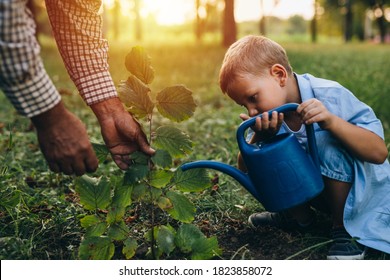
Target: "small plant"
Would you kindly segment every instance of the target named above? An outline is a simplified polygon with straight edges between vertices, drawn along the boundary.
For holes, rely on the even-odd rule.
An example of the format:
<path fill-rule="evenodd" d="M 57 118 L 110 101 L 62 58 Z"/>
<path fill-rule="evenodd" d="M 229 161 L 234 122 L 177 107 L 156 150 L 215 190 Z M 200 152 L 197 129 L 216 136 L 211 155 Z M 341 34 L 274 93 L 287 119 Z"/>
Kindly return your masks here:
<path fill-rule="evenodd" d="M 115 176 L 94 178 L 84 175 L 76 180 L 76 190 L 80 197 L 80 202 L 89 213 L 81 219 L 81 225 L 86 231 L 79 249 L 79 258 L 84 259 L 110 259 L 119 251 L 123 258 L 129 259 L 133 258 L 138 247 L 147 243 L 148 250 L 145 257 L 157 259 L 175 254 L 183 254 L 193 259 L 210 259 L 221 252 L 216 237 L 207 238 L 192 222 L 197 210 L 186 194 L 201 192 L 212 185 L 205 170 L 197 169 L 183 172 L 172 163 L 192 152 L 192 143 L 189 136 L 175 126 L 164 125 L 153 129 L 153 118 L 157 112 L 172 122 L 181 122 L 191 117 L 196 107 L 191 91 L 182 85 L 169 86 L 158 92 L 153 100 L 150 85 L 154 78 L 154 70 L 151 65 L 150 59 L 142 47 L 134 47 L 126 57 L 125 64 L 130 75 L 126 81 L 120 83 L 118 91 L 123 104 L 133 116 L 148 123 L 149 131 L 148 135 L 150 144 L 156 149 L 155 155 L 150 157 L 138 152 L 131 155 L 132 163 L 129 169 L 120 178 Z M 104 145 L 95 144 L 95 150 L 100 161 L 104 161 L 109 153 Z M 140 236 L 138 221 L 142 219 L 145 228 Z M 146 213 L 129 215 L 130 211 Z"/>

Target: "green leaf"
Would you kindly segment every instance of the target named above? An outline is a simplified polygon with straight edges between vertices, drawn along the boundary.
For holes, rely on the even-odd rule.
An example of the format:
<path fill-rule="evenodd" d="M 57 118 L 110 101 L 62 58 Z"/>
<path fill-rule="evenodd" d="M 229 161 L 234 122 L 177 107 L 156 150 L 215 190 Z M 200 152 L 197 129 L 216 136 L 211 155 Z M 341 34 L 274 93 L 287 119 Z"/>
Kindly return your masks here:
<path fill-rule="evenodd" d="M 95 225 L 101 222 L 101 221 L 97 215 L 88 215 L 80 219 L 81 226 L 84 228 L 91 227 L 89 226 Z"/>
<path fill-rule="evenodd" d="M 131 198 L 133 187 L 133 185 L 118 184 L 115 188 L 114 192 L 114 196 L 113 196 L 111 205 L 113 206 L 120 207 L 125 207 L 129 206 L 132 202 Z"/>
<path fill-rule="evenodd" d="M 110 205 L 108 208 L 108 212 L 107 217 L 106 219 L 107 223 L 112 224 L 121 220 L 124 216 L 126 212 L 126 208 L 121 206 L 114 205 Z"/>
<path fill-rule="evenodd" d="M 185 120 L 191 117 L 195 111 L 196 105 L 194 100 L 192 96 L 192 93 L 189 89 L 182 85 L 174 85 L 176 86 L 167 87 L 157 94 L 156 99 L 157 103 L 156 105 L 159 112 L 165 117 L 173 121 L 180 122 Z"/>
<path fill-rule="evenodd" d="M 166 226 L 163 225 L 159 227 L 159 228 L 156 239 L 158 246 L 164 253 L 168 255 L 169 254 L 176 248 L 174 240 L 175 239 L 175 235 L 174 231 Z"/>
<path fill-rule="evenodd" d="M 103 222 L 100 222 L 100 223 L 93 225 L 87 228 L 86 229 L 85 237 L 98 236 L 100 236 L 106 231 L 107 227 L 107 223 Z"/>
<path fill-rule="evenodd" d="M 151 186 L 149 192 L 147 192 L 147 197 L 152 201 L 156 201 L 162 194 L 162 190 Z"/>
<path fill-rule="evenodd" d="M 115 183 L 114 195 L 113 196 L 112 201 L 108 208 L 108 212 L 106 220 L 109 224 L 120 221 L 122 219 L 125 214 L 126 207 L 130 205 L 132 202 L 131 196 L 132 196 L 133 185 L 123 184 L 123 180 L 117 180 Z"/>
<path fill-rule="evenodd" d="M 130 159 L 135 163 L 143 165 L 148 165 L 149 156 L 139 151 L 136 151 L 130 155 Z"/>
<path fill-rule="evenodd" d="M 160 196 L 157 201 L 157 204 L 159 208 L 165 211 L 172 208 L 173 206 L 170 200 L 167 198 L 163 196 Z"/>
<path fill-rule="evenodd" d="M 149 115 L 153 113 L 154 104 L 150 98 L 150 89 L 136 77 L 132 74 L 128 79 L 128 80 L 120 83 L 118 87 L 119 98 L 121 99 L 122 103 L 124 103 L 128 111 L 138 118 L 142 118 Z"/>
<path fill-rule="evenodd" d="M 168 152 L 164 150 L 156 150 L 155 154 L 151 157 L 152 162 L 156 165 L 163 168 L 167 168 L 171 167 L 172 163 L 172 158 Z"/>
<path fill-rule="evenodd" d="M 111 259 L 114 253 L 114 245 L 109 237 L 103 237 L 91 236 L 93 237 L 88 237 L 83 240 L 80 245 L 79 250 L 79 258 L 87 260 L 107 260 Z"/>
<path fill-rule="evenodd" d="M 143 47 L 137 46 L 132 48 L 132 50 L 128 54 L 125 59 L 125 65 L 128 71 L 130 72 L 143 82 L 146 84 L 150 84 L 154 78 L 154 70 L 151 65 L 150 57 L 147 54 Z"/>
<path fill-rule="evenodd" d="M 155 146 L 163 150 L 165 150 L 173 157 L 181 157 L 191 152 L 192 150 L 192 143 L 188 135 L 176 128 L 171 126 L 162 126 L 157 128 L 154 135 L 154 142 Z"/>
<path fill-rule="evenodd" d="M 107 233 L 110 238 L 114 240 L 124 240 L 127 236 L 129 232 L 129 230 L 124 221 L 123 220 L 119 222 L 111 225 L 110 226 Z"/>
<path fill-rule="evenodd" d="M 155 239 L 156 235 L 157 236 L 159 229 L 159 227 L 154 227 L 150 229 L 144 234 L 144 236 L 145 240 L 149 242 L 152 242 L 152 239 Z M 152 238 L 152 232 L 154 237 L 155 238 Z"/>
<path fill-rule="evenodd" d="M 98 217 L 99 216 L 93 215 L 87 215 L 80 220 L 81 224 L 82 227 L 86 229 L 86 233 L 85 235 L 86 237 L 95 236 L 100 236 L 105 232 L 107 228 L 107 224 Z"/>
<path fill-rule="evenodd" d="M 93 178 L 86 175 L 84 175 L 76 179 L 76 191 L 80 196 L 80 202 L 84 207 L 85 209 L 89 210 L 106 209 L 110 202 L 110 188 L 109 183 L 106 177 Z"/>
<path fill-rule="evenodd" d="M 189 224 L 182 224 L 177 231 L 177 233 L 175 237 L 175 242 L 176 244 L 180 249 L 183 253 L 188 253 L 192 252 L 193 248 L 193 244 L 197 241 L 196 240 L 203 237 L 204 239 L 204 235 L 195 225 Z"/>
<path fill-rule="evenodd" d="M 123 185 L 130 185 L 135 183 L 145 178 L 147 175 L 149 171 L 149 167 L 146 165 L 140 164 L 134 163 L 136 164 L 132 164 L 129 169 L 125 172 Z"/>
<path fill-rule="evenodd" d="M 191 258 L 195 260 L 204 259 L 209 259 L 213 257 L 218 254 L 221 254 L 221 250 L 218 245 L 216 237 L 207 238 L 195 225 L 189 224 L 182 224 L 177 231 L 175 238 L 175 243 L 180 250 L 184 253 L 192 253 Z"/>
<path fill-rule="evenodd" d="M 161 188 L 166 186 L 170 181 L 174 174 L 174 173 L 168 170 L 155 170 L 151 172 L 151 177 L 149 183 L 152 186 L 156 188 Z"/>
<path fill-rule="evenodd" d="M 132 200 L 137 201 L 141 200 L 144 196 L 145 197 L 147 190 L 147 185 L 144 183 L 139 183 L 141 184 L 137 184 L 133 187 L 132 196 Z"/>
<path fill-rule="evenodd" d="M 122 253 L 125 255 L 126 259 L 130 259 L 135 255 L 138 245 L 136 240 L 132 238 L 127 238 L 124 242 L 124 247 L 123 245 Z"/>
<path fill-rule="evenodd" d="M 167 209 L 167 212 L 175 219 L 180 221 L 184 223 L 188 223 L 194 220 L 194 215 L 195 217 L 196 210 L 194 206 L 183 194 L 172 191 L 168 191 L 166 195 L 169 200 L 170 198 L 171 204 L 172 202 L 173 207 L 169 209 Z"/>
<path fill-rule="evenodd" d="M 96 155 L 98 159 L 99 163 L 103 163 L 107 158 L 109 154 L 110 153 L 108 148 L 105 146 L 107 145 L 95 143 L 91 143 Z"/>
<path fill-rule="evenodd" d="M 184 192 L 198 192 L 202 191 L 211 186 L 211 182 L 205 169 L 192 169 L 185 171 L 183 171 L 179 168 L 175 171 L 174 182 L 177 188 L 178 189 Z"/>
<path fill-rule="evenodd" d="M 203 237 L 196 240 L 195 241 L 192 245 L 192 250 L 191 259 L 194 260 L 201 260 L 210 259 L 216 256 L 216 255 L 220 255 L 222 252 L 221 248 L 219 248 L 217 238 L 214 236 L 210 238 Z"/>

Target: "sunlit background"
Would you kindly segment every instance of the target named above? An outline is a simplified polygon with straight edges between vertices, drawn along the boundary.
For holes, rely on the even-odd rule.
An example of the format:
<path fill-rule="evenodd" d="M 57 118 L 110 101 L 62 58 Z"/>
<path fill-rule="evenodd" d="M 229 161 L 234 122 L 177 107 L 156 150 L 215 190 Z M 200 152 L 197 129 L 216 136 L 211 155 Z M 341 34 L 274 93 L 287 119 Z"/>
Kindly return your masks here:
<path fill-rule="evenodd" d="M 275 16 L 286 19 L 293 15 L 300 15 L 309 20 L 313 15 L 313 10 L 314 0 L 300 0 L 296 1 L 286 0 L 275 1 L 244 0 L 235 0 L 235 13 L 236 21 L 239 22 L 251 20 L 257 20 L 261 17 L 263 13 L 269 16 Z M 189 20 L 193 20 L 195 16 L 194 12 L 196 3 L 192 0 L 143 0 L 141 4 L 141 14 L 143 18 L 150 16 L 154 17 L 159 25 L 169 25 L 182 24 Z M 126 0 L 120 0 L 123 15 L 130 15 L 133 2 Z M 114 7 L 116 0 L 105 0 L 106 7 L 110 9 Z M 223 2 L 218 2 L 218 9 L 223 10 Z M 206 11 L 204 7 L 199 10 L 206 17 Z M 264 11 L 260 10 L 261 6 L 263 7 Z M 213 3 L 218 1 L 209 1 Z"/>
<path fill-rule="evenodd" d="M 225 45 L 246 34 L 260 34 L 284 40 L 285 38 L 296 41 L 309 41 L 328 40 L 350 41 L 354 40 L 363 41 L 388 42 L 389 38 L 390 6 L 383 0 L 257 0 L 103 0 L 104 34 L 109 40 L 120 41 L 161 41 L 171 42 L 177 40 L 184 40 L 197 42 L 215 40 L 225 41 Z M 50 34 L 44 11 L 44 0 L 28 0 L 35 4 L 36 17 L 41 31 Z M 226 41 L 225 36 L 231 37 Z"/>

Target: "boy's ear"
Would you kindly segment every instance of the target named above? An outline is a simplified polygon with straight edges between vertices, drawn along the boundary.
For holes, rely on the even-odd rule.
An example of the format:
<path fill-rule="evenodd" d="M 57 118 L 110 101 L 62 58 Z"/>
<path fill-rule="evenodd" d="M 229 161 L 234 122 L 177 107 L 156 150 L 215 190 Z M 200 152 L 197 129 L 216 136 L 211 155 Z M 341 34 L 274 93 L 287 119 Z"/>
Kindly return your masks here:
<path fill-rule="evenodd" d="M 275 78 L 279 82 L 281 87 L 285 86 L 287 76 L 288 76 L 287 72 L 285 68 L 285 67 L 280 64 L 275 64 L 271 66 L 270 71 L 271 76 Z"/>

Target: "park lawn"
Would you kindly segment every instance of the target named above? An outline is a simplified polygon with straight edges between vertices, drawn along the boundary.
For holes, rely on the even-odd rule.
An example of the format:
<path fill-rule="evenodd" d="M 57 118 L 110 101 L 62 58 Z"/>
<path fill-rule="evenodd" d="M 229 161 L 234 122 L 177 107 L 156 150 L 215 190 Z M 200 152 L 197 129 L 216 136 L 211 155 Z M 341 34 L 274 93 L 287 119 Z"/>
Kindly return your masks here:
<path fill-rule="evenodd" d="M 28 120 L 17 115 L 5 97 L 1 94 L 0 99 L 0 259 L 76 259 L 80 241 L 84 233 L 79 220 L 85 214 L 75 192 L 74 177 L 50 173 L 39 150 L 34 132 Z M 178 125 L 189 134 L 194 144 L 194 152 L 182 161 L 212 159 L 235 165 L 237 150 L 235 131 L 240 122 L 238 115 L 244 111 L 220 92 L 218 85 L 218 72 L 225 50 L 217 44 L 194 45 L 189 43 L 143 45 L 151 57 L 155 72 L 155 79 L 151 86 L 154 94 L 167 85 L 183 84 L 192 90 L 198 106 L 193 117 Z M 264 209 L 240 186 L 230 177 L 219 174 L 218 188 L 194 195 L 193 200 L 197 208 L 196 224 L 208 236 L 216 235 L 223 250 L 222 259 L 284 259 L 290 257 L 296 259 L 320 259 L 325 257 L 329 223 L 328 217 L 321 217 L 321 226 L 309 233 L 287 233 L 275 230 L 261 229 L 255 232 L 246 225 L 247 215 Z M 390 83 L 388 77 L 390 66 L 386 58 L 390 57 L 390 48 L 385 45 L 361 44 L 310 44 L 284 43 L 294 70 L 298 73 L 310 73 L 316 76 L 336 80 L 351 90 L 360 99 L 371 106 L 383 122 L 386 138 L 390 139 L 389 125 L 390 119 L 390 102 L 386 95 L 390 93 Z M 61 93 L 67 106 L 85 122 L 91 138 L 94 142 L 102 142 L 99 127 L 91 111 L 83 103 L 69 78 L 52 41 L 45 39 L 43 43 L 42 54 L 48 72 Z M 127 78 L 128 74 L 124 65 L 124 58 L 133 45 L 129 43 L 111 44 L 109 63 L 112 75 L 116 84 Z M 118 170 L 111 161 L 106 161 L 93 176 L 118 174 Z M 388 255 L 373 251 L 367 257 L 374 259 L 390 259 Z M 134 229 L 139 230 L 135 221 Z M 143 258 L 141 252 L 136 257 Z"/>

